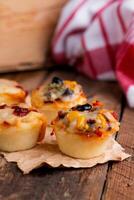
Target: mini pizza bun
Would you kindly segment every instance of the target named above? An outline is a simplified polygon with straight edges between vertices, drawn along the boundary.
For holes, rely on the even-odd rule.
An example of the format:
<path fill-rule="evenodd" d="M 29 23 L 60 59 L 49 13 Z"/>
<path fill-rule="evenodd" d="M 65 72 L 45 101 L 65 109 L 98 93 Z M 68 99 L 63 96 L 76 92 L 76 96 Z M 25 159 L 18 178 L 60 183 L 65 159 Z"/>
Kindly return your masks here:
<path fill-rule="evenodd" d="M 56 118 L 58 111 L 62 110 L 66 110 L 78 104 L 82 104 L 86 102 L 87 100 L 86 96 L 83 91 L 81 85 L 80 85 L 75 81 L 62 80 L 57 77 L 54 77 L 51 82 L 47 85 L 44 84 L 37 89 L 33 91 L 32 90 L 31 100 L 32 106 L 39 110 L 40 112 L 44 113 L 48 120 L 48 124 L 49 123 L 54 119 Z"/>
<path fill-rule="evenodd" d="M 98 105 L 102 105 L 97 101 L 97 102 L 92 105 L 91 105 L 87 103 L 83 105 L 79 105 L 65 112 L 62 111 L 58 113 L 58 116 L 52 123 L 54 130 L 54 132 L 56 135 L 57 142 L 60 149 L 63 153 L 69 156 L 82 159 L 86 159 L 98 156 L 104 153 L 111 138 L 119 129 L 119 123 L 115 117 L 115 113 L 112 113 L 114 112 L 99 108 Z"/>
<path fill-rule="evenodd" d="M 50 122 L 55 118 L 56 118 L 58 111 L 58 109 L 55 105 L 54 107 L 54 103 L 44 103 L 43 98 L 40 92 L 40 90 L 36 89 L 38 90 L 34 90 L 32 93 L 31 100 L 32 106 L 39 110 L 40 112 L 44 114 L 47 118 L 48 123 L 52 123 Z"/>
<path fill-rule="evenodd" d="M 45 131 L 46 127 L 46 120 L 44 116 L 40 113 L 34 110 L 17 106 L 10 107 L 5 105 L 4 105 L 0 107 L 0 150 L 2 151 L 11 152 L 29 149 L 33 147 L 44 138 Z"/>
<path fill-rule="evenodd" d="M 0 105 L 4 104 L 11 105 L 20 103 L 24 103 L 25 101 L 26 95 L 27 97 L 27 92 L 21 87 L 23 86 L 19 86 L 21 85 L 15 81 L 8 80 L 4 79 L 0 79 Z"/>

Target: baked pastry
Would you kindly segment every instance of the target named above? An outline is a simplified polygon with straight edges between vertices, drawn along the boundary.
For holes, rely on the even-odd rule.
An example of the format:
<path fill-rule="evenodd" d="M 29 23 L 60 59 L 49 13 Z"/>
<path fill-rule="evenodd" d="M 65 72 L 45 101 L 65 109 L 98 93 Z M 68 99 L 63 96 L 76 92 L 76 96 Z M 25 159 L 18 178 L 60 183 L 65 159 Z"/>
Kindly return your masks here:
<path fill-rule="evenodd" d="M 45 85 L 45 84 L 40 87 L 32 92 L 31 103 L 32 101 L 32 106 L 36 108 L 40 111 L 44 112 L 48 119 L 49 124 L 57 115 L 58 111 L 62 110 L 66 110 L 78 104 L 82 104 L 87 101 L 86 95 L 84 93 L 81 86 L 76 82 L 75 81 L 63 80 L 57 77 L 54 77 L 51 82 L 47 85 Z"/>
<path fill-rule="evenodd" d="M 0 79 L 0 105 L 4 104 L 11 105 L 20 103 L 24 103 L 25 101 L 26 95 L 27 97 L 27 92 L 21 87 L 23 86 L 21 86 L 15 81 L 8 80 L 4 79 Z"/>
<path fill-rule="evenodd" d="M 35 110 L 21 107 L 17 106 L 13 106 L 1 105 L 0 108 L 0 150 L 3 151 L 11 152 L 16 151 L 29 149 L 36 145 L 36 143 L 41 141 L 43 139 L 45 131 L 46 124 L 46 120 L 44 116 L 40 113 L 39 113 Z"/>
<path fill-rule="evenodd" d="M 57 142 L 61 151 L 65 154 L 76 158 L 86 159 L 98 156 L 105 152 L 105 150 L 109 141 L 110 140 L 112 135 L 116 133 L 119 129 L 119 123 L 115 117 L 115 112 L 104 109 L 101 108 L 101 103 L 98 101 L 95 102 L 91 104 L 93 105 L 86 103 L 88 104 L 80 105 L 74 107 L 66 112 L 61 111 L 58 113 L 58 117 L 53 121 L 54 132 L 56 135 Z"/>

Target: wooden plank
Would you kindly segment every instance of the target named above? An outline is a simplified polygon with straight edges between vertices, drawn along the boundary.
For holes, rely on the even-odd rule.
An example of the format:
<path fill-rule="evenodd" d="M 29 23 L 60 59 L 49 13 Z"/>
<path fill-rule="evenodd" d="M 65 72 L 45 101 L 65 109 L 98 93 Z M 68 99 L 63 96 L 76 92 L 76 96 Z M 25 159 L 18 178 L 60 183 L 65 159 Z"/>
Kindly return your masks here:
<path fill-rule="evenodd" d="M 5 74 L 0 74 L 0 78 L 4 78 L 8 79 L 15 80 L 21 83 L 25 89 L 26 88 L 29 91 L 35 88 L 41 84 L 45 79 L 48 75 L 49 74 L 48 72 L 43 70 L 38 70 L 40 71 L 31 71 L 15 73 Z"/>
<path fill-rule="evenodd" d="M 107 173 L 108 165 L 106 164 L 97 166 L 91 169 L 50 169 L 42 168 L 35 170 L 29 174 L 24 176 L 22 174 L 18 169 L 15 164 L 7 163 L 2 159 L 0 162 L 0 182 L 1 186 L 0 189 L 1 199 L 36 199 L 54 200 L 61 199 L 71 199 L 75 200 L 80 199 L 85 199 L 83 200 L 90 199 L 97 200 L 101 198 L 101 195 L 105 181 Z M 90 98 L 97 94 L 100 99 L 104 100 L 108 108 L 115 109 L 120 115 L 120 108 L 121 92 L 118 86 L 114 83 L 109 83 L 90 81 L 87 78 L 79 76 L 71 72 L 66 73 L 64 72 L 54 72 L 49 76 L 45 82 L 47 82 L 54 76 L 59 76 L 62 78 L 76 80 L 83 85 L 85 90 Z M 28 86 L 30 84 L 27 80 Z"/>
<path fill-rule="evenodd" d="M 102 199 L 109 200 L 114 200 L 112 199 L 120 200 L 118 199 L 125 200 L 133 200 L 134 198 L 134 151 L 134 120 L 133 122 L 134 114 L 134 110 L 127 108 L 126 107 L 125 112 L 124 112 L 120 130 L 118 135 L 117 138 L 118 141 L 126 150 L 128 152 L 132 155 L 132 157 L 118 164 L 116 163 L 115 162 L 109 170 L 108 175 L 108 176 Z"/>

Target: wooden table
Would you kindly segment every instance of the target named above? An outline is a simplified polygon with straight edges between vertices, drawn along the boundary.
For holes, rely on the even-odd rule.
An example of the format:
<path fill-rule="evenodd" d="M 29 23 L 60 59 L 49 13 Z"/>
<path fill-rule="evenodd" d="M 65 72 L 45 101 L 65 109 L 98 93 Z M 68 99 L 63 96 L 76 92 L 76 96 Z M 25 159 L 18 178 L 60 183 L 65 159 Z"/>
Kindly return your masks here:
<path fill-rule="evenodd" d="M 0 157 L 0 200 L 36 200 L 107 200 L 130 200 L 134 199 L 134 159 L 132 157 L 122 162 L 111 162 L 88 169 L 47 169 L 43 167 L 34 171 L 27 175 L 23 175 L 14 163 L 7 163 L 3 157 Z M 52 76 L 59 76 L 63 78 L 76 80 L 82 84 L 89 97 L 97 96 L 97 97 L 105 102 L 106 106 L 117 111 L 121 122 L 121 127 L 117 137 L 118 142 L 125 148 L 128 153 L 134 156 L 134 111 L 127 107 L 122 93 L 118 85 L 112 82 L 102 82 L 92 81 L 84 77 L 72 72 L 38 71 L 33 72 L 13 73 L 0 76 L 2 78 L 10 78 L 18 81 L 26 88 L 30 91 L 42 83 L 49 81 Z"/>

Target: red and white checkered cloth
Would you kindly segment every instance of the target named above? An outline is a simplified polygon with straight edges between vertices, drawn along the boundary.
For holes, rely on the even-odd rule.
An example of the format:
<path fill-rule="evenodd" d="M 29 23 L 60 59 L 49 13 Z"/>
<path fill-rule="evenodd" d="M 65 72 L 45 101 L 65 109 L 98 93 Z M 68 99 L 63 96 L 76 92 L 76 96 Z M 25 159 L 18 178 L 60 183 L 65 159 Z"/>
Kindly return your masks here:
<path fill-rule="evenodd" d="M 55 34 L 52 45 L 52 50 L 54 59 L 58 63 L 66 63 L 70 64 L 74 66 L 81 72 L 94 79 L 105 80 L 112 80 L 116 77 L 124 91 L 128 100 L 129 105 L 134 108 L 134 0 L 71 0 L 64 8 L 61 15 Z"/>

